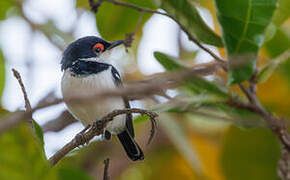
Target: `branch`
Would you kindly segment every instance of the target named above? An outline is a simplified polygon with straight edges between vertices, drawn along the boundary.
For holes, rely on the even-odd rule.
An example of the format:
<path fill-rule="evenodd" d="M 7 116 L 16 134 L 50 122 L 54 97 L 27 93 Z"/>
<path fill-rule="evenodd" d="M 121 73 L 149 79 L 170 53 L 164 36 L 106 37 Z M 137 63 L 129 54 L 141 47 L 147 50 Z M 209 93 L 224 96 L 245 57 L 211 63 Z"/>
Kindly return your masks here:
<path fill-rule="evenodd" d="M 113 120 L 114 117 L 123 114 L 139 113 L 148 115 L 151 119 L 155 119 L 158 115 L 155 113 L 140 109 L 133 108 L 131 109 L 115 110 L 105 116 L 98 121 L 94 122 L 91 126 L 86 128 L 83 130 L 78 134 L 68 143 L 62 148 L 58 151 L 50 158 L 49 159 L 50 164 L 53 166 L 58 162 L 68 153 L 72 150 L 78 147 L 87 143 L 94 137 L 103 133 L 107 123 Z"/>
<path fill-rule="evenodd" d="M 132 33 L 126 34 L 126 36 L 124 42 L 125 47 L 131 47 L 132 43 L 134 39 L 134 37 L 137 33 L 139 30 L 141 26 L 144 13 L 145 12 L 141 11 L 140 14 L 136 28 L 134 32 Z"/>
<path fill-rule="evenodd" d="M 196 76 L 210 72 L 216 71 L 218 67 L 215 63 L 214 65 L 198 69 L 185 70 L 169 73 L 161 73 L 157 76 L 147 80 L 144 80 L 129 84 L 123 87 L 116 89 L 107 90 L 96 93 L 81 92 L 77 91 L 71 94 L 72 95 L 65 100 L 68 102 L 76 103 L 85 101 L 87 102 L 96 100 L 100 101 L 106 98 L 111 97 L 120 97 L 127 96 L 141 99 L 150 95 L 157 94 L 164 91 L 164 90 L 176 87 L 190 77 Z M 24 112 L 20 111 L 12 113 L 4 118 L 0 119 L 0 134 L 11 128 L 15 127 L 20 123 L 29 118 L 31 114 L 40 109 L 59 104 L 64 102 L 64 100 L 59 98 L 55 98 L 55 99 L 43 102 L 33 108 L 29 111 Z"/>
<path fill-rule="evenodd" d="M 67 126 L 78 121 L 67 111 L 63 111 L 58 117 L 45 123 L 42 127 L 42 129 L 44 133 L 49 132 L 58 132 L 60 131 Z"/>
<path fill-rule="evenodd" d="M 168 17 L 177 23 L 183 31 L 187 34 L 188 38 L 192 41 L 198 46 L 205 51 L 223 66 L 224 71 L 225 70 L 228 68 L 226 64 L 226 61 L 217 56 L 217 55 L 200 43 L 197 39 L 193 37 L 185 27 L 177 20 L 173 17 L 165 13 L 154 10 L 148 8 L 144 8 L 136 5 L 123 2 L 114 0 L 100 0 L 95 3 L 93 3 L 93 0 L 89 0 L 89 2 L 92 10 L 98 3 L 98 7 L 102 4 L 100 3 L 107 2 L 112 3 L 116 5 L 131 8 L 137 10 L 141 12 L 145 12 L 155 14 L 159 14 Z M 96 13 L 95 11 L 92 12 Z"/>
<path fill-rule="evenodd" d="M 25 103 L 25 107 L 27 111 L 30 111 L 32 109 L 31 106 L 30 102 L 28 98 L 26 90 L 24 85 L 20 74 L 17 70 L 13 69 L 12 70 L 14 76 L 17 80 L 20 86 L 24 97 Z"/>
<path fill-rule="evenodd" d="M 30 101 L 29 101 L 27 93 L 23 82 L 20 74 L 18 71 L 12 68 L 12 71 L 14 76 L 17 80 L 21 88 L 23 95 L 25 103 L 25 108 L 27 112 L 30 112 L 32 109 Z M 29 122 L 31 127 L 33 128 L 33 124 L 32 121 L 33 121 L 32 117 L 32 113 L 31 112 L 30 117 L 28 121 Z"/>
<path fill-rule="evenodd" d="M 108 158 L 104 160 L 104 169 L 103 180 L 109 180 L 110 178 L 108 175 L 108 171 L 110 159 Z"/>
<path fill-rule="evenodd" d="M 289 170 L 289 166 L 290 146 L 290 137 L 283 119 L 276 116 L 267 111 L 261 104 L 257 96 L 256 91 L 257 80 L 256 79 L 256 74 L 254 74 L 254 75 L 249 81 L 249 89 L 244 86 L 240 83 L 240 87 L 246 96 L 249 101 L 249 105 L 259 114 L 262 116 L 266 123 L 269 129 L 279 138 L 280 142 L 282 145 L 283 156 L 281 157 L 280 162 L 278 168 L 278 175 L 282 178 L 286 179 L 290 179 L 287 170 L 285 173 L 285 168 Z"/>

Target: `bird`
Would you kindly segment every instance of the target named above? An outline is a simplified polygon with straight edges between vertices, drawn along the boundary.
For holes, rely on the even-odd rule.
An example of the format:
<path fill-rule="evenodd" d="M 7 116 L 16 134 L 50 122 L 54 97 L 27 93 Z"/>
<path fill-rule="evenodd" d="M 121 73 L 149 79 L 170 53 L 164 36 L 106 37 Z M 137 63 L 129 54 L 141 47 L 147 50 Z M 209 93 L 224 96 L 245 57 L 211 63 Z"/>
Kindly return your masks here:
<path fill-rule="evenodd" d="M 110 97 L 100 102 L 96 101 L 84 102 L 79 103 L 68 101 L 69 97 L 77 92 L 88 93 L 96 93 L 110 89 L 115 89 L 122 86 L 122 82 L 120 74 L 116 68 L 112 64 L 112 59 L 116 59 L 116 55 L 113 50 L 123 44 L 124 44 L 124 40 L 109 42 L 97 36 L 85 36 L 69 44 L 63 53 L 61 61 L 61 70 L 64 72 L 61 80 L 61 89 L 64 101 L 70 113 L 85 126 L 90 125 L 104 116 L 108 113 L 116 109 L 130 108 L 129 100 L 125 97 Z M 116 135 L 121 143 L 128 157 L 133 161 L 145 159 L 141 148 L 134 139 L 134 129 L 133 125 L 132 114 L 123 114 L 116 117 L 106 125 L 103 135 L 104 138 L 108 140 L 111 138 L 111 135 Z"/>

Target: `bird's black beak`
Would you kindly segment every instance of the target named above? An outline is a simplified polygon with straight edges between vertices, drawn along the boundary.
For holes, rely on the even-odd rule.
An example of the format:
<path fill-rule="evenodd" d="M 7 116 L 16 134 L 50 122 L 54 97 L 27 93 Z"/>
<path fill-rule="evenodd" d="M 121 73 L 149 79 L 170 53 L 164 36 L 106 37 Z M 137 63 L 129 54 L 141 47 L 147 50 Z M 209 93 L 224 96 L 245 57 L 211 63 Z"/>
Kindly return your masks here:
<path fill-rule="evenodd" d="M 124 43 L 124 40 L 117 40 L 119 41 L 114 41 L 110 43 L 110 45 L 107 49 L 109 50 L 120 45 Z"/>

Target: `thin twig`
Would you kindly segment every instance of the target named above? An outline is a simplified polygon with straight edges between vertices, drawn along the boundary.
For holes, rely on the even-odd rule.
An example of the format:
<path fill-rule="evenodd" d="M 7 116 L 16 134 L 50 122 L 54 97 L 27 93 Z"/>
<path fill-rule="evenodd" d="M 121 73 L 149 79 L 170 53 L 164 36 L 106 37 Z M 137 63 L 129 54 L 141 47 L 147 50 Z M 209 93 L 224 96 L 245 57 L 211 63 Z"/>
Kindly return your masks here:
<path fill-rule="evenodd" d="M 252 94 L 256 94 L 257 89 L 257 85 L 258 81 L 257 80 L 258 73 L 257 68 L 254 73 L 250 79 L 249 80 L 249 90 Z"/>
<path fill-rule="evenodd" d="M 102 4 L 102 0 L 100 0 L 95 3 L 94 0 L 89 0 L 89 4 L 91 8 L 92 12 L 96 13 L 98 10 L 98 9 L 101 5 Z"/>
<path fill-rule="evenodd" d="M 188 38 L 192 41 L 198 46 L 205 51 L 217 61 L 220 62 L 223 67 L 224 71 L 228 69 L 226 61 L 219 57 L 209 49 L 207 48 L 203 45 L 195 38 L 191 35 L 187 29 L 177 20 L 173 17 L 165 13 L 147 8 L 145 8 L 131 4 L 119 1 L 113 0 L 100 0 L 103 2 L 107 2 L 112 3 L 119 6 L 122 6 L 130 8 L 135 9 L 141 12 L 145 12 L 154 14 L 158 14 L 169 17 L 171 19 L 177 23 L 183 31 L 187 34 Z M 99 1 L 95 2 L 98 3 Z M 92 9 L 92 6 L 91 7 Z"/>
<path fill-rule="evenodd" d="M 150 116 L 151 126 L 150 135 L 148 140 L 147 143 L 148 146 L 151 142 L 155 134 L 155 132 L 157 125 L 156 127 L 157 124 L 154 116 Z"/>
<path fill-rule="evenodd" d="M 12 67 L 12 71 L 14 76 L 17 80 L 21 88 L 23 95 L 25 103 L 25 107 L 27 113 L 28 112 L 32 111 L 31 103 L 30 103 L 25 87 L 20 74 L 18 71 L 13 68 Z M 30 119 L 29 117 L 28 122 L 29 122 L 31 127 L 33 128 L 33 125 L 32 120 L 33 122 L 32 116 L 32 112 L 30 115 Z"/>
<path fill-rule="evenodd" d="M 141 26 L 144 13 L 143 11 L 140 11 L 140 15 L 138 21 L 135 31 L 132 33 L 126 34 L 125 40 L 124 41 L 124 45 L 127 47 L 131 47 L 132 43 L 134 39 L 134 37 L 137 33 L 139 30 Z"/>
<path fill-rule="evenodd" d="M 267 125 L 272 131 L 280 140 L 280 141 L 285 148 L 290 152 L 290 136 L 288 132 L 287 133 L 287 128 L 284 122 L 283 123 L 283 119 L 276 116 L 267 111 L 261 104 L 255 92 L 253 92 L 241 84 L 240 83 L 240 87 L 249 100 L 249 105 L 248 103 L 247 107 L 251 106 L 255 111 L 263 117 Z M 253 82 L 251 83 L 256 83 L 254 82 Z"/>
<path fill-rule="evenodd" d="M 58 162 L 68 153 L 75 148 L 85 144 L 86 143 L 87 143 L 94 137 L 102 134 L 107 123 L 113 120 L 114 117 L 123 114 L 139 113 L 149 115 L 147 116 L 156 118 L 158 116 L 156 113 L 150 112 L 149 111 L 135 108 L 131 108 L 133 109 L 129 109 L 115 110 L 111 112 L 105 116 L 100 120 L 93 123 L 88 129 L 88 130 L 83 131 L 78 134 L 68 143 L 51 157 L 49 159 L 50 164 L 53 166 Z"/>
<path fill-rule="evenodd" d="M 58 132 L 62 130 L 64 128 L 73 123 L 77 122 L 77 120 L 66 110 L 67 111 L 63 111 L 59 116 L 54 119 L 51 120 L 47 122 L 43 125 L 42 124 L 42 129 L 44 133 L 49 132 Z"/>
<path fill-rule="evenodd" d="M 14 76 L 17 80 L 21 88 L 23 95 L 25 103 L 25 107 L 27 111 L 31 111 L 32 108 L 31 107 L 30 101 L 29 101 L 27 93 L 24 85 L 20 74 L 17 70 L 13 69 L 12 70 Z"/>
<path fill-rule="evenodd" d="M 108 170 L 110 161 L 110 159 L 108 158 L 104 160 L 104 167 L 103 180 L 109 180 L 110 178 L 108 174 Z"/>
<path fill-rule="evenodd" d="M 251 92 L 242 84 L 240 82 L 239 86 L 240 88 L 247 97 L 247 98 L 251 104 L 254 103 L 254 97 L 253 97 Z"/>

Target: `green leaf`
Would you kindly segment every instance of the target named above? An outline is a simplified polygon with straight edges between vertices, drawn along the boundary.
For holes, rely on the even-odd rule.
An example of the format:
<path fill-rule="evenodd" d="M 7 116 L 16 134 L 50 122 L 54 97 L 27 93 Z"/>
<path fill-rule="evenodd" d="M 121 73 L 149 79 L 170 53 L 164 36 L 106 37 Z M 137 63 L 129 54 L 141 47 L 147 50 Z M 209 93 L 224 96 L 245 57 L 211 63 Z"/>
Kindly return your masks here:
<path fill-rule="evenodd" d="M 273 13 L 276 7 L 277 0 L 216 0 L 217 13 L 219 21 L 221 25 L 223 34 L 223 38 L 226 46 L 228 57 L 233 65 L 235 61 L 237 65 L 231 68 L 228 74 L 228 85 L 232 84 L 239 83 L 250 78 L 254 72 L 255 68 L 256 60 L 258 52 L 263 42 L 265 37 L 264 33 L 266 28 L 272 19 Z"/>
<path fill-rule="evenodd" d="M 265 180 L 273 180 L 278 179 L 277 174 L 277 165 L 281 154 L 279 141 L 273 133 L 269 129 L 265 128 L 254 129 L 248 130 L 241 130 L 232 126 L 225 135 L 224 144 L 222 151 L 222 156 L 221 160 L 222 164 L 222 169 L 224 173 L 226 179 L 235 180 L 245 180 L 243 179 L 252 180 L 262 179 Z"/>
<path fill-rule="evenodd" d="M 206 44 L 222 47 L 223 45 L 221 38 L 209 27 L 206 24 L 202 19 L 194 5 L 187 0 L 163 0 L 158 3 L 160 3 L 160 7 L 166 11 L 168 15 L 169 15 L 178 21 L 178 23 L 186 29 L 187 33 L 194 37 L 198 40 Z"/>
<path fill-rule="evenodd" d="M 67 168 L 61 168 L 58 170 L 59 176 L 60 177 L 59 180 L 93 180 L 93 178 L 92 178 L 82 170 L 80 169 L 75 168 L 71 168 L 65 167 Z"/>
<path fill-rule="evenodd" d="M 125 38 L 125 34 L 134 32 L 138 23 L 139 18 L 140 16 L 140 12 L 134 9 L 115 5 L 111 3 L 109 3 L 103 2 L 101 6 L 99 8 L 97 13 L 96 14 L 96 21 L 99 32 L 103 38 L 110 41 L 115 40 L 123 39 Z M 134 4 L 139 6 L 153 9 L 155 8 L 151 2 L 151 0 L 123 0 L 123 2 Z M 145 13 L 142 19 L 142 25 L 151 15 L 151 14 Z"/>
<path fill-rule="evenodd" d="M 165 54 L 160 52 L 154 52 L 154 56 L 163 67 L 168 71 L 181 70 L 179 69 L 186 68 L 184 64 L 181 63 L 183 62 L 176 60 L 176 59 Z"/>
<path fill-rule="evenodd" d="M 42 147 L 44 146 L 43 131 L 39 124 L 34 120 L 31 122 L 33 122 L 33 126 L 35 134 Z"/>
<path fill-rule="evenodd" d="M 1 103 L 1 99 L 5 85 L 5 60 L 1 50 L 0 48 L 0 101 Z"/>
<path fill-rule="evenodd" d="M 195 94 L 206 93 L 204 92 L 208 93 L 213 94 L 224 99 L 228 97 L 227 93 L 223 90 L 217 86 L 215 84 L 205 80 L 202 78 L 196 76 L 192 76 L 186 80 L 184 84 L 184 87 Z M 163 53 L 159 52 L 154 52 L 155 57 L 158 61 L 167 71 L 171 71 L 185 69 L 189 69 L 179 61 L 176 59 Z"/>
<path fill-rule="evenodd" d="M 1 0 L 0 3 L 0 20 L 4 20 L 6 16 L 7 11 L 12 7 L 14 6 L 14 2 L 11 0 Z"/>

